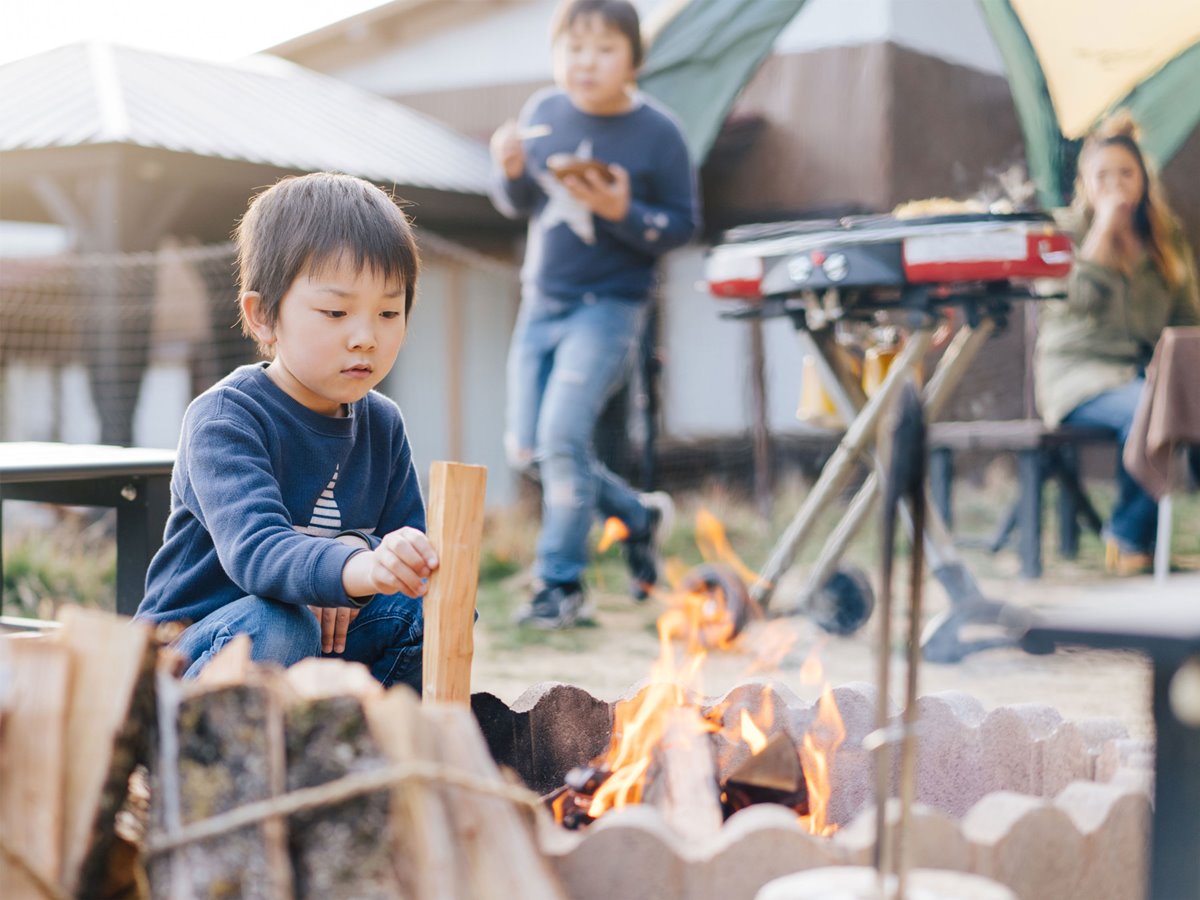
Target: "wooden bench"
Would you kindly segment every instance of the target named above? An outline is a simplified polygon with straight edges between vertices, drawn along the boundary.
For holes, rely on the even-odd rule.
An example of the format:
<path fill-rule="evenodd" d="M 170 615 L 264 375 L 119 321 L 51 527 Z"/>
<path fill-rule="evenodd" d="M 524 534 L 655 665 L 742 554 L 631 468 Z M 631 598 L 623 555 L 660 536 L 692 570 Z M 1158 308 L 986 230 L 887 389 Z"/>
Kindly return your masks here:
<path fill-rule="evenodd" d="M 1011 452 L 1017 456 L 1018 495 L 993 537 L 981 541 L 993 554 L 1006 545 L 1016 530 L 1023 577 L 1038 578 L 1042 572 L 1042 493 L 1045 482 L 1053 477 L 1059 484 L 1057 507 L 1060 554 L 1070 560 L 1078 554 L 1080 520 L 1098 534 L 1102 521 L 1084 490 L 1079 477 L 1079 450 L 1087 444 L 1106 443 L 1115 445 L 1115 434 L 1107 429 L 1064 425 L 1053 428 L 1036 419 L 934 423 L 930 426 L 928 440 L 930 456 L 929 481 L 932 496 L 948 527 L 952 529 L 952 500 L 955 453 L 972 451 L 992 453 Z"/>

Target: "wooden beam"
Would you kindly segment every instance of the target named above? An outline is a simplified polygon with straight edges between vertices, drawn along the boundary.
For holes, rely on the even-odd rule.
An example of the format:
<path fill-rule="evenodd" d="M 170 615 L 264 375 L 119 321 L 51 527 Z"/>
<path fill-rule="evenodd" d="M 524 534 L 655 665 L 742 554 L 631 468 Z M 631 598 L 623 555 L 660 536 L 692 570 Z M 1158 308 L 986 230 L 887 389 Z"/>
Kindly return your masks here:
<path fill-rule="evenodd" d="M 428 536 L 439 558 L 440 566 L 433 576 L 424 603 L 425 630 L 423 660 L 423 699 L 439 702 L 469 704 L 470 670 L 473 654 L 473 625 L 483 524 L 487 467 L 438 461 L 431 464 L 428 518 Z"/>
<path fill-rule="evenodd" d="M 30 179 L 30 188 L 55 222 L 69 231 L 77 242 L 90 230 L 90 221 L 85 211 L 79 208 L 64 189 L 60 182 L 46 175 L 37 175 Z"/>
<path fill-rule="evenodd" d="M 144 214 L 136 232 L 135 243 L 137 248 L 158 249 L 158 244 L 176 219 L 193 202 L 195 191 L 190 185 L 177 185 L 169 189 L 153 191 L 153 201 L 146 204 Z"/>
<path fill-rule="evenodd" d="M 466 335 L 465 318 L 464 265 L 457 260 L 447 259 L 446 295 L 444 307 L 446 311 L 446 337 L 447 341 L 445 362 L 446 406 L 449 455 L 459 460 L 463 455 L 463 429 L 465 400 L 464 391 L 464 371 Z"/>

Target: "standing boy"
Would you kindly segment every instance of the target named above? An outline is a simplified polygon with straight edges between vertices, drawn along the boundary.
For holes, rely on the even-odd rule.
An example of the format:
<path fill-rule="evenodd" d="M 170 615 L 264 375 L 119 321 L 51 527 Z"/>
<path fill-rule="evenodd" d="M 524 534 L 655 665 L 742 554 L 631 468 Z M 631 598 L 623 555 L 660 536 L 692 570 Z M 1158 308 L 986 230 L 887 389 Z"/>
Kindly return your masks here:
<path fill-rule="evenodd" d="M 605 401 L 619 385 L 643 328 L 658 256 L 687 242 L 698 228 L 695 177 L 682 134 L 672 117 L 634 89 L 642 48 L 637 12 L 627 0 L 569 0 L 559 10 L 551 30 L 556 88 L 537 93 L 527 103 L 517 123 L 502 125 L 490 142 L 495 165 L 493 201 L 506 216 L 529 216 L 522 303 L 509 354 L 506 446 L 511 460 L 518 468 L 537 464 L 543 489 L 543 522 L 537 550 L 535 594 L 519 620 L 541 627 L 561 628 L 573 625 L 584 602 L 581 577 L 588 560 L 587 539 L 594 513 L 621 518 L 630 532 L 625 544 L 636 598 L 644 599 L 658 577 L 657 545 L 669 527 L 673 509 L 666 493 L 639 495 L 597 461 L 591 438 Z M 556 153 L 602 162 L 606 165 L 558 176 L 547 166 Z"/>
<path fill-rule="evenodd" d="M 419 266 L 417 248 L 407 219 L 386 193 L 359 178 L 319 172 L 280 181 L 253 200 L 237 229 L 241 324 L 269 362 L 240 367 L 191 403 L 184 418 L 171 487 L 171 510 L 162 547 L 151 562 L 138 619 L 189 622 L 175 644 L 187 661 L 186 677 L 193 677 L 237 633 L 251 636 L 253 659 L 288 665 L 323 652 L 364 663 L 384 686 L 403 681 L 420 690 L 423 629 L 422 595 L 438 560 L 425 535 L 425 512 L 404 423 L 396 404 L 373 390 L 390 371 L 405 337 Z"/>

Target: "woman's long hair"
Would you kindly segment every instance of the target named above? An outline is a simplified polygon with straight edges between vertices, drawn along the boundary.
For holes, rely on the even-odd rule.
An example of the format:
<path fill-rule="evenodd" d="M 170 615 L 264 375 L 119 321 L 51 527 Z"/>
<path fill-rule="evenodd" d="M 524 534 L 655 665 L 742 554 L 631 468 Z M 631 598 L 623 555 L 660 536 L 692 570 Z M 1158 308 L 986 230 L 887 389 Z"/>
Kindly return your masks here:
<path fill-rule="evenodd" d="M 1130 152 L 1137 161 L 1143 177 L 1144 192 L 1134 212 L 1134 229 L 1144 243 L 1152 260 L 1170 288 L 1176 290 L 1187 278 L 1188 266 L 1181 253 L 1178 240 L 1179 224 L 1166 199 L 1164 190 L 1157 174 L 1147 162 L 1140 146 L 1140 130 L 1132 116 L 1127 110 L 1118 110 L 1094 128 L 1086 139 L 1080 152 L 1072 207 L 1089 224 L 1094 213 L 1083 186 L 1082 173 L 1086 159 L 1097 150 L 1107 146 L 1121 146 Z"/>

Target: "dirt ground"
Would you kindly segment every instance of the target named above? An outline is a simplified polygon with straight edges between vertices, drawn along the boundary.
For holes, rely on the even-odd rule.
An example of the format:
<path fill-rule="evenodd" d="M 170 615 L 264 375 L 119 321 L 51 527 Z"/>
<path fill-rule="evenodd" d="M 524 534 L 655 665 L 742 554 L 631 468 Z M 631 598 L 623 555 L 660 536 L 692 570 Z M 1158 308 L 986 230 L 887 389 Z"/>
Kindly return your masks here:
<path fill-rule="evenodd" d="M 1153 738 L 1153 723 L 1150 714 L 1150 666 L 1136 653 L 1061 648 L 1051 655 L 1033 656 L 1013 647 L 980 651 L 953 665 L 920 664 L 919 694 L 956 690 L 972 694 L 989 710 L 1002 705 L 1034 703 L 1053 705 L 1066 720 L 1111 716 L 1121 720 L 1133 738 Z M 514 642 L 512 625 L 482 622 L 477 631 L 472 690 L 492 692 L 510 704 L 528 687 L 544 681 L 560 681 L 583 687 L 602 700 L 616 700 L 649 675 L 659 649 L 653 623 L 663 607 L 653 600 L 640 607 L 616 591 L 596 591 L 596 626 Z M 801 682 L 800 667 L 813 652 L 819 655 L 827 682 L 835 686 L 854 681 L 875 681 L 878 616 L 873 616 L 864 628 L 849 637 L 827 637 L 807 618 L 793 617 L 753 623 L 733 650 L 709 654 L 703 669 L 703 691 L 714 698 L 750 676 L 778 678 L 807 702 L 816 699 L 822 687 Z M 1117 579 L 1065 570 L 1034 580 L 1023 580 L 1000 573 L 979 580 L 986 595 L 1020 607 L 1096 604 L 1119 600 L 1172 598 L 1200 600 L 1200 571 L 1174 573 L 1161 585 L 1148 576 Z M 785 627 L 795 635 L 795 643 L 775 671 L 754 674 L 754 662 L 769 639 L 767 632 Z M 945 596 L 937 582 L 929 581 L 925 600 L 930 616 L 946 606 Z M 897 591 L 905 568 L 897 569 Z M 785 593 L 782 582 L 777 597 Z"/>

